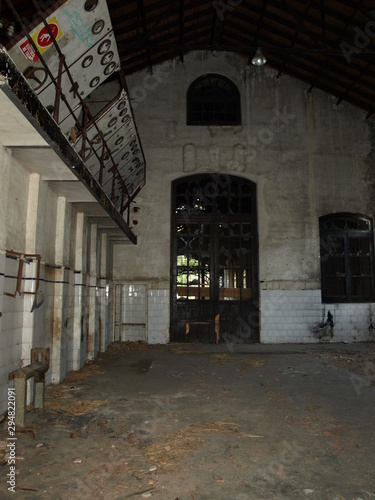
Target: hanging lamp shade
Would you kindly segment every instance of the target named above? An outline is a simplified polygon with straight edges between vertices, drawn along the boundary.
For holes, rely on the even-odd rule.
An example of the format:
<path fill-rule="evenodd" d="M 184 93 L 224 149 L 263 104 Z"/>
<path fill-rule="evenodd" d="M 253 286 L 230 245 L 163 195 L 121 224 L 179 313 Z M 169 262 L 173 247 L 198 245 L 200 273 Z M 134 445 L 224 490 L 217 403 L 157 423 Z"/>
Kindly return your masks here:
<path fill-rule="evenodd" d="M 257 66 L 263 66 L 267 61 L 266 57 L 263 54 L 260 47 L 258 47 L 254 56 L 251 61 L 252 65 Z"/>

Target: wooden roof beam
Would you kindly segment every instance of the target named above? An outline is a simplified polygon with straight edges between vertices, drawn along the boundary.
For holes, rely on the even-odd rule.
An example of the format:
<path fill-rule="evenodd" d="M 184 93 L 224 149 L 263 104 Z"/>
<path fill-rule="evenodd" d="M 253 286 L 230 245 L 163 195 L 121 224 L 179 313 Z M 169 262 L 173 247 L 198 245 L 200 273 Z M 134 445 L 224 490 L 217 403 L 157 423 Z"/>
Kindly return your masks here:
<path fill-rule="evenodd" d="M 303 18 L 299 18 L 299 21 L 297 27 L 293 36 L 293 38 L 290 43 L 289 48 L 292 48 L 294 45 L 301 29 L 303 21 Z M 280 78 L 286 66 L 289 57 L 289 53 L 287 53 L 285 58 L 284 59 L 282 66 L 278 73 L 276 78 Z M 309 1 L 306 6 L 305 9 L 305 15 L 307 14 L 308 10 L 310 7 L 311 2 Z M 287 9 L 287 5 L 286 0 L 283 0 L 283 3 Z"/>
<path fill-rule="evenodd" d="M 322 41 L 324 48 L 326 47 L 327 35 L 326 19 L 325 10 L 325 5 L 324 0 L 320 0 L 320 9 L 322 29 Z"/>
<path fill-rule="evenodd" d="M 147 40 L 148 36 L 147 24 L 146 19 L 144 5 L 144 0 L 138 0 L 138 4 L 139 6 L 142 23 L 143 32 L 144 36 L 144 39 Z M 152 66 L 151 53 L 149 49 L 147 47 L 146 51 L 147 55 L 147 61 L 149 69 L 152 70 Z"/>
<path fill-rule="evenodd" d="M 260 29 L 262 25 L 264 16 L 267 9 L 267 1 L 264 1 L 261 12 L 260 11 L 258 22 L 256 27 L 256 31 L 254 37 L 254 47 L 257 48 Z M 249 61 L 248 64 L 250 64 L 253 56 L 255 54 L 251 53 L 249 57 Z"/>
<path fill-rule="evenodd" d="M 325 63 L 321 68 L 313 83 L 308 90 L 308 92 L 311 92 L 312 90 L 316 85 L 319 79 L 324 72 L 329 62 L 328 58 L 327 58 Z M 342 39 L 347 30 L 347 29 L 349 25 L 349 21 L 348 19 L 345 25 L 337 39 L 336 42 L 339 46 L 339 42 L 343 40 Z M 352 18 L 354 16 L 357 10 L 356 8 L 352 14 Z"/>
<path fill-rule="evenodd" d="M 184 18 L 185 7 L 184 4 L 184 0 L 179 0 L 179 4 L 180 9 L 179 16 L 179 22 L 180 40 L 180 44 L 183 45 L 184 43 L 184 25 L 185 27 Z M 180 50 L 180 60 L 182 64 L 184 61 L 184 54 L 183 50 Z"/>
<path fill-rule="evenodd" d="M 349 93 L 352 89 L 353 90 L 357 83 L 359 78 L 368 71 L 369 67 L 370 67 L 371 63 L 367 63 L 367 64 L 363 71 L 357 74 L 353 79 L 351 85 L 348 86 L 344 93 L 340 95 L 336 103 L 338 105 L 342 102 Z"/>

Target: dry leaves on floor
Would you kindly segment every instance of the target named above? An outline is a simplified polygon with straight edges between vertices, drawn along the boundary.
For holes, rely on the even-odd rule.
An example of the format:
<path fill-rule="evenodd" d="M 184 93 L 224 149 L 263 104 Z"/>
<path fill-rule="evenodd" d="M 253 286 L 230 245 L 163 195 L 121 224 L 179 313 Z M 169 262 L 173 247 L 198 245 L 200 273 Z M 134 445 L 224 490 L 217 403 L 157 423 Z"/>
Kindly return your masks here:
<path fill-rule="evenodd" d="M 69 391 L 70 388 L 64 385 L 51 385 L 46 390 L 46 395 L 45 408 L 54 411 L 63 411 L 74 416 L 80 416 L 90 412 L 97 407 L 109 404 L 109 400 L 99 400 L 77 399 L 72 399 L 72 395 Z"/>
<path fill-rule="evenodd" d="M 210 358 L 215 362 L 219 364 L 224 364 L 228 363 L 233 362 L 235 358 L 234 357 L 232 354 L 228 353 L 223 353 L 225 354 L 210 354 Z"/>
<path fill-rule="evenodd" d="M 69 384 L 83 380 L 88 377 L 93 375 L 97 375 L 104 374 L 106 370 L 104 370 L 95 363 L 93 362 L 87 362 L 82 369 L 75 371 L 70 371 L 63 382 Z"/>
<path fill-rule="evenodd" d="M 74 401 L 70 400 L 59 399 L 57 400 L 45 402 L 46 409 L 53 410 L 58 410 L 63 411 L 71 415 L 76 416 L 80 416 L 91 412 L 93 409 L 110 403 L 109 400 L 78 400 Z"/>
<path fill-rule="evenodd" d="M 198 448 L 203 444 L 205 439 L 200 435 L 210 433 L 239 433 L 239 426 L 231 422 L 212 422 L 204 425 L 193 424 L 181 430 L 165 435 L 161 441 L 150 445 L 143 452 L 145 459 L 149 462 L 154 463 L 158 463 L 159 467 L 166 467 L 175 465 L 183 457 L 190 452 Z"/>

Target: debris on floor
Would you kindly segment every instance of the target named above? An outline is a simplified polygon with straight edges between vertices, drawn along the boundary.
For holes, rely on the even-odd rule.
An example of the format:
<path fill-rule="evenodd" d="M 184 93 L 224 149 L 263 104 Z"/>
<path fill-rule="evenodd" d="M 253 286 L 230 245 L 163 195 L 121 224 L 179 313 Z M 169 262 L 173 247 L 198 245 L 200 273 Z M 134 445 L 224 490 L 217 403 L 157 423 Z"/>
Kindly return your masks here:
<path fill-rule="evenodd" d="M 134 349 L 116 343 L 109 353 L 103 353 L 75 378 L 64 380 L 62 384 L 46 387 L 45 410 L 27 409 L 26 429 L 17 429 L 16 463 L 17 473 L 16 480 L 19 496 L 26 500 L 57 498 L 61 500 L 152 498 L 156 500 L 226 499 L 247 500 L 355 499 L 370 500 L 375 493 L 375 484 L 372 461 L 375 451 L 375 439 L 372 432 L 375 395 L 374 386 L 353 384 L 353 366 L 371 368 L 374 359 L 375 345 L 350 345 L 288 346 L 286 354 L 280 346 L 241 346 L 242 351 L 229 353 L 224 346 L 177 346 L 178 357 L 171 346 L 146 347 L 139 343 Z M 0 480 L 6 485 L 7 462 L 5 445 L 7 437 L 5 420 L 0 430 Z M 2 495 L 2 500 L 14 497 Z"/>
<path fill-rule="evenodd" d="M 148 462 L 157 463 L 164 467 L 176 465 L 180 459 L 191 451 L 202 445 L 205 441 L 202 435 L 210 433 L 239 433 L 239 426 L 231 422 L 212 422 L 204 425 L 193 424 L 184 428 L 159 438 L 158 442 L 152 444 L 143 451 L 145 457 Z"/>

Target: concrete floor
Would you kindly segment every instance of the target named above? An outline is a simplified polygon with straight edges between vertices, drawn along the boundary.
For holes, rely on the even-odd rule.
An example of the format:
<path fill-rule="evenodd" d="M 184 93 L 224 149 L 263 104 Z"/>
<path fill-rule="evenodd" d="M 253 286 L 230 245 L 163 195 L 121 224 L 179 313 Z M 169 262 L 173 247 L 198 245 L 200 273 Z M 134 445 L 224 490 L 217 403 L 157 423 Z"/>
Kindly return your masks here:
<path fill-rule="evenodd" d="M 227 499 L 231 500 L 274 499 L 363 500 L 375 498 L 375 343 L 362 344 L 276 345 L 210 345 L 172 344 L 168 346 L 113 344 L 108 351 L 80 372 L 69 375 L 62 385 L 47 388 L 45 413 L 28 412 L 26 430 L 17 432 L 17 470 L 15 495 L 6 491 L 8 464 L 0 466 L 0 498 L 51 499 L 111 499 L 144 498 L 176 500 Z M 6 426 L 4 421 L 1 439 L 6 439 Z"/>

